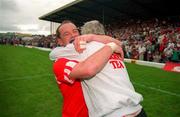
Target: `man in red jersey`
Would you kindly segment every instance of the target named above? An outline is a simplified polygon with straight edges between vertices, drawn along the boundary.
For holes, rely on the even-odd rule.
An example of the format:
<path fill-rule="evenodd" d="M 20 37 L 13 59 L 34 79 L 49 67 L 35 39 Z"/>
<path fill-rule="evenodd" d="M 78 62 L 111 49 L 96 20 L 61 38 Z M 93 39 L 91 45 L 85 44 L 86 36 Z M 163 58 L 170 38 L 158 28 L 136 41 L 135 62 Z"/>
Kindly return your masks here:
<path fill-rule="evenodd" d="M 111 42 L 111 44 L 108 44 L 92 55 L 85 60 L 80 62 L 75 61 L 77 60 L 72 60 L 65 58 L 61 58 L 57 60 L 54 64 L 54 71 L 58 85 L 63 97 L 63 109 L 62 116 L 65 117 L 88 117 L 88 113 L 84 98 L 80 81 L 83 78 L 90 78 L 100 71 L 101 71 L 114 51 L 119 52 L 119 51 L 121 47 L 117 44 L 114 43 L 121 43 L 116 41 L 111 37 L 103 35 L 91 35 L 93 34 L 87 35 L 79 36 L 79 32 L 77 28 L 72 22 L 68 21 L 65 21 L 67 22 L 63 22 L 58 28 L 57 31 L 58 43 L 62 45 L 63 46 L 65 46 L 73 41 L 74 39 L 79 40 L 93 41 L 93 40 L 100 39 L 104 41 L 104 43 Z M 80 48 L 76 48 L 80 53 L 84 50 Z"/>
<path fill-rule="evenodd" d="M 59 60 L 55 62 L 54 67 L 54 72 L 56 76 L 57 83 L 63 97 L 63 104 L 62 113 L 62 117 L 88 117 L 88 113 L 84 98 L 81 85 L 80 82 L 80 80 L 72 80 L 68 78 L 68 74 L 64 71 L 67 70 L 71 71 L 73 66 L 76 62 L 77 61 L 73 61 L 66 59 L 59 59 Z"/>

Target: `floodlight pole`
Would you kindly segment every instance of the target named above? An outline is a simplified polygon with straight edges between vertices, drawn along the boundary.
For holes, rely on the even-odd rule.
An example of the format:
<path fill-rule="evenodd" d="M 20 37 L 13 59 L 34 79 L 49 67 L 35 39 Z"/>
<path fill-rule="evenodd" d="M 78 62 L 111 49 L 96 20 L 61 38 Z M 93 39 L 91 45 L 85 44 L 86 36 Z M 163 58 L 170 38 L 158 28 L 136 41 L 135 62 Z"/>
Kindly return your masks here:
<path fill-rule="evenodd" d="M 104 8 L 103 6 L 102 15 L 102 22 L 104 26 Z"/>
<path fill-rule="evenodd" d="M 50 22 L 50 33 L 52 36 L 52 22 Z"/>

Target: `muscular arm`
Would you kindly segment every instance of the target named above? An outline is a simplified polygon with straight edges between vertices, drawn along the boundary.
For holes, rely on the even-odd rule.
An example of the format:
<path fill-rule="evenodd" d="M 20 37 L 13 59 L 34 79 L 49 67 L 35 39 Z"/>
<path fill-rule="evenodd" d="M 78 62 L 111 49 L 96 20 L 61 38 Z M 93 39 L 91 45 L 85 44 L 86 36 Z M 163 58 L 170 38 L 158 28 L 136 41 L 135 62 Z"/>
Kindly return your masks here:
<path fill-rule="evenodd" d="M 78 63 L 73 69 L 70 74 L 70 78 L 82 78 L 80 79 L 87 78 L 91 78 L 95 75 L 102 70 L 108 61 L 109 57 L 112 55 L 113 51 L 113 49 L 109 46 L 106 45 L 100 49 L 90 56 L 83 61 Z M 116 45 L 116 49 L 117 49 L 120 47 Z"/>
<path fill-rule="evenodd" d="M 118 40 L 106 35 L 101 35 L 89 34 L 85 34 L 87 35 L 83 35 L 76 37 L 74 42 L 75 50 L 80 53 L 81 53 L 83 52 L 85 48 L 79 48 L 81 47 L 80 44 L 81 41 L 84 41 L 88 43 L 89 42 L 94 41 L 106 44 L 112 42 L 116 43 L 117 45 L 121 47 L 121 45 L 122 43 Z M 121 50 L 118 50 L 118 52 L 121 58 L 121 60 L 124 60 L 124 54 L 122 48 L 118 48 Z"/>
<path fill-rule="evenodd" d="M 106 44 L 112 42 L 116 43 L 117 45 L 121 46 L 121 42 L 118 40 L 106 35 L 102 35 L 90 34 L 86 34 L 84 35 L 83 35 L 75 37 L 74 45 L 77 52 L 78 50 L 78 53 L 80 48 L 79 44 L 81 44 L 78 42 L 83 41 L 84 41 L 88 43 L 88 42 L 95 41 L 100 42 Z"/>
<path fill-rule="evenodd" d="M 118 50 L 119 56 L 120 56 L 122 61 L 124 60 L 124 53 L 122 48 L 122 44 L 121 41 L 118 40 L 106 35 L 93 35 L 92 33 L 92 39 L 89 39 L 89 41 L 95 41 L 100 42 L 106 44 L 112 42 L 116 43 L 116 44 L 121 47 L 119 49 L 121 50 Z"/>

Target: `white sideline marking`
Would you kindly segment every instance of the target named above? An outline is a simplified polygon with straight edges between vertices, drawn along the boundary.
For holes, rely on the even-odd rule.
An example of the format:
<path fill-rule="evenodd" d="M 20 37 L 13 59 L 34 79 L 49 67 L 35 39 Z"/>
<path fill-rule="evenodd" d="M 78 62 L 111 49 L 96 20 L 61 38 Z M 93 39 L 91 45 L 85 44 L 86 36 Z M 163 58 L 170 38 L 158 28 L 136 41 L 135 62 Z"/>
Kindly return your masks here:
<path fill-rule="evenodd" d="M 153 90 L 163 93 L 174 96 L 180 97 L 180 94 L 175 93 L 168 91 L 156 88 L 148 86 L 134 82 L 132 83 L 134 84 L 141 87 Z"/>
<path fill-rule="evenodd" d="M 39 75 L 41 74 L 37 74 L 33 75 L 26 76 L 14 77 L 0 80 L 0 82 L 7 81 L 15 80 L 28 79 L 39 77 L 46 76 L 52 76 L 54 74 L 45 74 Z"/>

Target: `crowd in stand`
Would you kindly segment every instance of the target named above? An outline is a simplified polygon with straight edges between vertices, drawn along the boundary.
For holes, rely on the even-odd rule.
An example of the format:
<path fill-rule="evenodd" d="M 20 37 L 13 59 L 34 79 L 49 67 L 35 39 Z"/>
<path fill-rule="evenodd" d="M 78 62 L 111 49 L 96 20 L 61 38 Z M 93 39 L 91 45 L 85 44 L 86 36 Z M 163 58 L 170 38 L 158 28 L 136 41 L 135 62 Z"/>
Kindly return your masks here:
<path fill-rule="evenodd" d="M 170 61 L 179 62 L 180 60 L 180 20 L 168 18 L 164 19 L 160 19 L 154 18 L 155 19 L 145 20 L 132 20 L 123 22 L 115 23 L 114 24 L 110 26 L 110 25 L 106 26 L 107 32 L 107 34 L 112 36 L 115 38 L 120 39 L 123 43 L 123 48 L 125 55 L 126 58 L 136 59 L 141 60 L 159 62 L 163 62 Z"/>
<path fill-rule="evenodd" d="M 118 22 L 110 24 L 112 25 L 107 25 L 105 26 L 106 30 L 106 34 L 118 39 L 122 41 L 122 45 L 125 55 L 126 58 L 141 60 L 148 61 L 160 62 L 165 63 L 163 62 L 169 61 L 180 62 L 180 18 L 175 17 L 177 18 L 169 18 L 163 19 L 157 18 L 146 20 L 138 20 L 132 19 L 128 21 Z M 56 36 L 54 35 L 45 36 L 43 35 L 34 35 L 31 40 L 26 40 L 22 38 L 13 37 L 13 39 L 8 39 L 6 38 L 0 39 L 0 44 L 8 44 L 17 45 L 19 44 L 24 45 L 28 45 L 41 47 L 52 48 L 56 47 Z"/>

